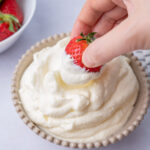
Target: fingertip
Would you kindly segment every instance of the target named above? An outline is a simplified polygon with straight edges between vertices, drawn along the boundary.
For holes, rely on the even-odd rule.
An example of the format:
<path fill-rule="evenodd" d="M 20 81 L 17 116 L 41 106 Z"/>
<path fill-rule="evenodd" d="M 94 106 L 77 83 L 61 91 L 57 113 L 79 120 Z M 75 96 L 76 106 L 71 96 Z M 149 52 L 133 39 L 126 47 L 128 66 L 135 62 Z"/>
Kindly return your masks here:
<path fill-rule="evenodd" d="M 83 52 L 82 60 L 83 64 L 87 67 L 92 68 L 96 67 L 96 65 L 94 61 L 93 60 L 92 55 L 89 54 L 88 50 L 85 50 L 84 54 Z"/>
<path fill-rule="evenodd" d="M 80 34 L 77 33 L 79 32 L 77 32 L 73 29 L 71 33 L 71 37 L 70 35 L 71 39 L 72 39 Z"/>
<path fill-rule="evenodd" d="M 90 68 L 94 68 L 104 64 L 107 62 L 106 51 L 100 48 L 101 47 L 102 47 L 98 39 L 96 40 L 88 46 L 84 52 L 82 57 L 82 61 L 84 65 Z"/>

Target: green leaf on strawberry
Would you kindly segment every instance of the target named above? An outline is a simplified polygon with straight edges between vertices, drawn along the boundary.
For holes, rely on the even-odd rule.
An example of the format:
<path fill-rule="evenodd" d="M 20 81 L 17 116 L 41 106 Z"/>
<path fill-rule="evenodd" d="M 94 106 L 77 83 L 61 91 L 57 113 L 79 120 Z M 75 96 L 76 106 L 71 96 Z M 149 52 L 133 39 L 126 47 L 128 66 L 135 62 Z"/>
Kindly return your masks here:
<path fill-rule="evenodd" d="M 82 34 L 84 33 L 79 34 L 83 37 L 79 39 L 76 40 L 78 41 L 82 41 L 83 40 L 87 41 L 88 44 L 93 42 L 95 39 L 95 37 L 94 37 L 96 33 L 97 32 L 94 32 L 90 33 L 86 35 Z"/>
<path fill-rule="evenodd" d="M 15 30 L 14 26 L 18 28 L 19 27 L 22 25 L 20 24 L 18 19 L 14 16 L 9 14 L 4 14 L 0 12 L 0 24 L 4 23 L 4 22 L 9 24 L 9 29 L 11 32 L 15 32 Z"/>

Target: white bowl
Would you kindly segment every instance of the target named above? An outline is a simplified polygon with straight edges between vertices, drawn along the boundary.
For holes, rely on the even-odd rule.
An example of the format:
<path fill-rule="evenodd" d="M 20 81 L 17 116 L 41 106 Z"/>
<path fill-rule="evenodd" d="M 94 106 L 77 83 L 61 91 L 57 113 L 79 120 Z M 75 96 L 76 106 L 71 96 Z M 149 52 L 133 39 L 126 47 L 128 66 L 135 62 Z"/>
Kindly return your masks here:
<path fill-rule="evenodd" d="M 0 42 L 0 53 L 4 51 L 10 47 L 12 45 L 13 45 L 23 32 L 28 25 L 32 18 L 34 14 L 36 6 L 36 0 L 17 0 L 18 3 L 22 10 L 24 15 L 24 19 L 22 27 L 15 33 L 14 34 L 3 41 Z"/>

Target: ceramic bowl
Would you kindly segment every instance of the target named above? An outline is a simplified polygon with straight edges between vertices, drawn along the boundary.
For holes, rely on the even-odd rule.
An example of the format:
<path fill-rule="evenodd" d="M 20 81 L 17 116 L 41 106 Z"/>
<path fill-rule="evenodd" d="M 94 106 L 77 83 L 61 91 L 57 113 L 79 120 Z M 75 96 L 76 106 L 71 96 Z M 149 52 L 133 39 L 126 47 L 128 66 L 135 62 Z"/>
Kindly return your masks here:
<path fill-rule="evenodd" d="M 20 80 L 24 72 L 33 60 L 33 54 L 48 46 L 51 46 L 55 44 L 60 40 L 65 37 L 69 35 L 64 33 L 62 34 L 53 36 L 43 40 L 39 42 L 33 46 L 23 55 L 15 69 L 12 87 L 12 92 L 14 105 L 20 117 L 29 128 L 33 130 L 36 134 L 40 135 L 43 138 L 53 143 L 73 148 L 98 148 L 103 146 L 107 146 L 109 144 L 115 143 L 115 142 L 120 140 L 131 132 L 139 125 L 145 114 L 147 110 L 150 96 L 149 93 L 149 86 L 145 71 L 140 62 L 132 53 L 126 54 L 126 55 L 131 61 L 131 66 L 138 80 L 140 87 L 139 93 L 132 113 L 128 120 L 123 127 L 114 134 L 103 140 L 101 140 L 89 143 L 85 143 L 71 142 L 57 138 L 52 135 L 49 134 L 44 131 L 29 118 L 21 102 L 19 95 Z"/>

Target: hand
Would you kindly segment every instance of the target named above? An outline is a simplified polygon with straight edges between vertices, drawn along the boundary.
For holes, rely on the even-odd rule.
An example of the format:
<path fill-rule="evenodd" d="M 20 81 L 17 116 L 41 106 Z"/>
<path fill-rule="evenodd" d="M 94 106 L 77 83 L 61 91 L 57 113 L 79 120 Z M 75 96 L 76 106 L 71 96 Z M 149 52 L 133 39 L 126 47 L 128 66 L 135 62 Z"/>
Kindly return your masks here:
<path fill-rule="evenodd" d="M 104 64 L 109 61 L 113 58 L 122 54 L 138 49 L 150 49 L 150 0 L 87 0 L 83 8 L 74 25 L 72 32 L 72 37 L 79 35 L 81 32 L 86 33 L 93 32 L 97 32 L 97 39 L 91 44 L 88 47 L 85 51 L 82 58 L 84 64 L 88 67 L 95 67 Z"/>

